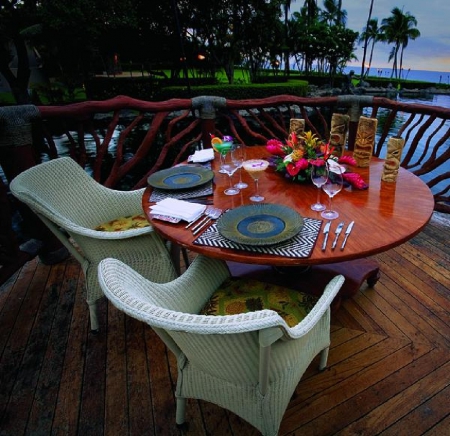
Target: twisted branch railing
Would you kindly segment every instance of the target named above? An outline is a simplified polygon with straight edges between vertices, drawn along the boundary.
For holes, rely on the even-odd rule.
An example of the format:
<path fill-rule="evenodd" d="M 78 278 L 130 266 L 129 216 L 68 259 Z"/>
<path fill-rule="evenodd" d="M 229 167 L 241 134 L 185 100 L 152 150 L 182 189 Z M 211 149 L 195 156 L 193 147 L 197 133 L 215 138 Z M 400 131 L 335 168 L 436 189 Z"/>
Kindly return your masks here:
<path fill-rule="evenodd" d="M 264 144 L 270 138 L 286 139 L 290 118 L 304 118 L 307 129 L 328 140 L 331 115 L 335 112 L 347 113 L 351 116 L 348 143 L 349 150 L 353 148 L 359 116 L 363 115 L 378 118 L 378 131 L 374 154 L 383 158 L 387 141 L 390 136 L 403 136 L 405 143 L 401 165 L 423 178 L 432 190 L 436 200 L 436 210 L 449 212 L 450 166 L 450 109 L 434 106 L 399 102 L 382 97 L 363 96 L 303 97 L 281 95 L 263 99 L 247 100 L 227 100 L 223 98 L 205 96 L 192 99 L 176 99 L 159 102 L 149 102 L 121 96 L 105 101 L 91 101 L 63 106 L 38 106 L 41 116 L 46 154 L 53 157 L 63 152 L 67 153 L 92 172 L 93 177 L 107 186 L 123 189 L 132 189 L 144 186 L 148 176 L 154 172 L 184 160 L 201 141 L 208 147 L 211 133 L 218 135 L 228 134 L 248 145 Z M 61 142 L 67 146 L 67 150 L 62 151 Z M 87 147 L 88 139 L 91 145 Z"/>

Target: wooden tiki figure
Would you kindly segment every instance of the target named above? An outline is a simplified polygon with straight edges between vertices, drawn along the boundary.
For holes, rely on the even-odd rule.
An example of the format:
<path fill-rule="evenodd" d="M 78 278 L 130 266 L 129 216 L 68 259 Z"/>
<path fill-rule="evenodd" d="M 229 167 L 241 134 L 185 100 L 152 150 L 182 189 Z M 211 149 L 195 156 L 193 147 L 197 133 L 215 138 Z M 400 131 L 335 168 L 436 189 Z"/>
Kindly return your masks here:
<path fill-rule="evenodd" d="M 330 139 L 330 144 L 334 149 L 333 154 L 338 156 L 342 156 L 345 150 L 348 132 L 350 116 L 345 114 L 334 113 L 331 120 Z"/>
<path fill-rule="evenodd" d="M 378 120 L 375 118 L 370 118 L 361 116 L 359 120 L 358 125 L 353 155 L 357 163 L 358 167 L 368 167 L 372 156 L 375 142 L 376 132 Z"/>
<path fill-rule="evenodd" d="M 397 177 L 400 164 L 403 147 L 405 142 L 403 138 L 399 137 L 391 137 L 388 141 L 385 161 L 381 179 L 386 182 L 396 182 Z"/>
<path fill-rule="evenodd" d="M 305 128 L 305 120 L 303 119 L 292 118 L 291 120 L 290 118 L 290 123 L 289 134 L 294 133 L 295 133 L 297 137 L 303 135 Z"/>

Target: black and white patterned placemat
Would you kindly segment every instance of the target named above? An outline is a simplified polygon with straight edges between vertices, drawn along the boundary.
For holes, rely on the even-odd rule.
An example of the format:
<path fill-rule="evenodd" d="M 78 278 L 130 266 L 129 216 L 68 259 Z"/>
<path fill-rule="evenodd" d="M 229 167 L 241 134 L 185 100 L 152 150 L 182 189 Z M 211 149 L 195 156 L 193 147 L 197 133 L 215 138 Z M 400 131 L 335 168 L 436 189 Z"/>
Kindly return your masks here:
<path fill-rule="evenodd" d="M 322 223 L 321 220 L 310 218 L 303 218 L 304 224 L 302 228 L 298 234 L 292 238 L 288 240 L 278 244 L 267 246 L 252 246 L 236 243 L 221 236 L 217 229 L 217 223 L 213 224 L 194 241 L 194 244 L 220 248 L 228 248 L 264 254 L 271 254 L 285 257 L 298 258 L 305 258 L 310 256 L 318 237 Z"/>
<path fill-rule="evenodd" d="M 150 202 L 157 202 L 166 198 L 185 199 L 191 199 L 199 197 L 208 196 L 213 194 L 213 185 L 212 181 L 193 189 L 179 190 L 170 190 L 170 191 L 154 188 L 150 196 Z"/>

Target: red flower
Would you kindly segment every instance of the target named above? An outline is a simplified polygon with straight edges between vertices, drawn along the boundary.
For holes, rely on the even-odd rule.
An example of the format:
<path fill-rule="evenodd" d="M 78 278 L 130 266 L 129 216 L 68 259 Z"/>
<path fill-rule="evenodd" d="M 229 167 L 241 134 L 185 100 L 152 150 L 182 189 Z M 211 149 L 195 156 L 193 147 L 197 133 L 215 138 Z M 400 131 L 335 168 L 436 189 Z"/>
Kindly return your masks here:
<path fill-rule="evenodd" d="M 355 188 L 363 190 L 368 188 L 368 184 L 364 181 L 360 175 L 355 173 L 350 173 L 344 172 L 343 175 L 344 180 L 351 184 Z"/>
<path fill-rule="evenodd" d="M 286 169 L 289 175 L 293 177 L 295 177 L 299 172 L 308 168 L 308 161 L 303 158 L 293 163 L 289 163 L 286 165 Z"/>
<path fill-rule="evenodd" d="M 294 149 L 297 148 L 299 141 L 299 140 L 295 132 L 293 132 L 289 134 L 287 142 L 287 145 Z"/>
<path fill-rule="evenodd" d="M 330 146 L 330 145 L 329 141 L 328 143 L 321 145 L 320 148 L 321 152 L 324 154 L 323 159 L 326 161 L 332 154 L 335 148 L 335 147 Z"/>
<path fill-rule="evenodd" d="M 357 164 L 356 160 L 351 156 L 347 155 L 345 156 L 343 156 L 338 159 L 338 163 L 343 164 L 348 164 L 354 166 L 358 165 Z"/>
<path fill-rule="evenodd" d="M 284 148 L 285 147 L 282 142 L 276 139 L 272 139 L 267 142 L 266 147 L 266 148 L 271 154 L 284 157 L 286 154 Z"/>

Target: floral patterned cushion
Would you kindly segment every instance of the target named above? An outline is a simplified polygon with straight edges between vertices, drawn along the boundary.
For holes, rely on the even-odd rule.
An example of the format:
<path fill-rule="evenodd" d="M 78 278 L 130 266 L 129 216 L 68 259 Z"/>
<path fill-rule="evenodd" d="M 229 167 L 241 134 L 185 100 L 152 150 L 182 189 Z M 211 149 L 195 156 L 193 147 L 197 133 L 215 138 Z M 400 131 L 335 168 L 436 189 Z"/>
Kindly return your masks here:
<path fill-rule="evenodd" d="M 144 214 L 137 215 L 120 217 L 105 223 L 103 223 L 94 228 L 99 231 L 109 231 L 113 232 L 118 231 L 123 231 L 150 226 L 150 225 Z"/>
<path fill-rule="evenodd" d="M 284 287 L 267 283 L 252 279 L 228 278 L 221 286 L 211 297 L 199 314 L 208 315 L 231 315 L 266 309 L 270 309 L 276 311 L 286 322 L 291 328 L 303 320 L 317 302 L 318 297 L 310 295 Z"/>

